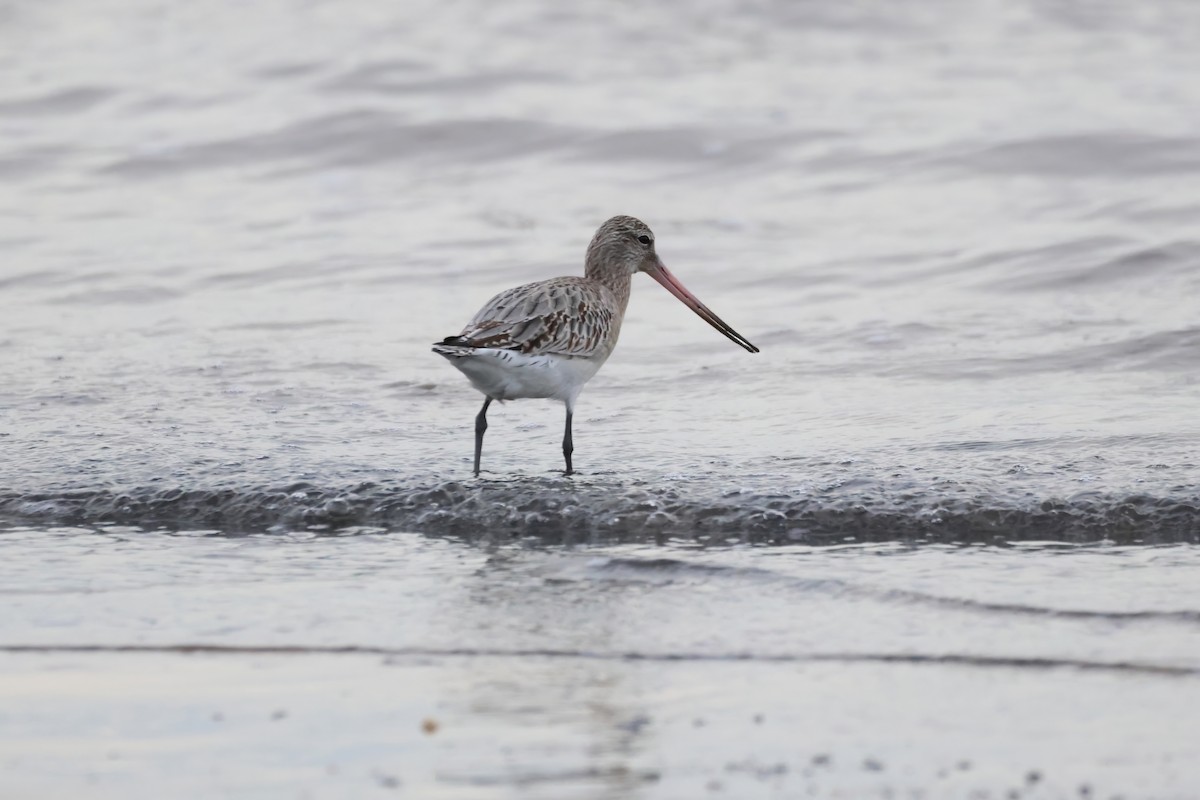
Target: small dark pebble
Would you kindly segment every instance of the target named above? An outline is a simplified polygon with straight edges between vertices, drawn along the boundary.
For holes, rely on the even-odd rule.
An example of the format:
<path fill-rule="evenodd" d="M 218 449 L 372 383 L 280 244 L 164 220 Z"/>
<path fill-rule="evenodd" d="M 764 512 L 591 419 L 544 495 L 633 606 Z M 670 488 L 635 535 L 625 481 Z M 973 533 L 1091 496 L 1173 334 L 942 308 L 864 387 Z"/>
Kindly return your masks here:
<path fill-rule="evenodd" d="M 399 778 L 392 775 L 381 773 L 376 773 L 375 777 L 381 787 L 391 789 L 399 788 L 401 782 Z"/>
<path fill-rule="evenodd" d="M 828 766 L 831 762 L 831 757 L 827 754 L 818 754 L 812 757 L 811 764 L 818 766 Z"/>
<path fill-rule="evenodd" d="M 625 730 L 631 733 L 637 734 L 645 727 L 651 723 L 651 719 L 647 716 L 643 715 L 639 715 L 627 721 L 618 724 L 618 728 Z"/>
<path fill-rule="evenodd" d="M 277 721 L 285 719 L 288 715 L 288 711 L 281 709 L 272 712 L 270 719 L 273 721 Z"/>
<path fill-rule="evenodd" d="M 763 714 L 759 713 L 754 716 L 753 719 L 754 724 L 759 725 L 763 723 L 765 718 Z"/>
<path fill-rule="evenodd" d="M 956 765 L 957 769 L 961 771 L 967 771 L 971 769 L 972 763 L 968 760 L 961 760 Z"/>
<path fill-rule="evenodd" d="M 1037 770 L 1031 770 L 1026 774 L 1025 779 L 1026 783 L 1032 785 L 1036 784 L 1042 780 L 1042 774 Z"/>
<path fill-rule="evenodd" d="M 864 759 L 863 768 L 868 771 L 878 772 L 884 769 L 883 763 L 873 758 Z"/>
<path fill-rule="evenodd" d="M 1090 797 L 1092 793 L 1092 787 L 1088 784 L 1081 784 L 1078 788 L 1078 794 L 1082 797 Z"/>

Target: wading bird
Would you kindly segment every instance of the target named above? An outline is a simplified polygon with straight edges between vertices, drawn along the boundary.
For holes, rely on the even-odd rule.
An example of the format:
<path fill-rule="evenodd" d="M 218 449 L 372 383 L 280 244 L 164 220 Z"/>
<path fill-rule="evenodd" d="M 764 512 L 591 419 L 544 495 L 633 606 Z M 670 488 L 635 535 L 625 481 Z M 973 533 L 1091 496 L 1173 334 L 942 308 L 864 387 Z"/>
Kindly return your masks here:
<path fill-rule="evenodd" d="M 752 354 L 760 351 L 703 304 L 670 273 L 655 252 L 655 236 L 646 224 L 633 217 L 615 216 L 599 227 L 587 250 L 584 277 L 562 277 L 523 285 L 495 295 L 473 318 L 461 333 L 434 344 L 432 350 L 448 359 L 486 399 L 475 421 L 474 474 L 479 476 L 483 437 L 487 427 L 486 413 L 492 401 L 550 397 L 565 403 L 566 417 L 563 450 L 566 475 L 572 474 L 572 419 L 575 402 L 584 385 L 598 371 L 615 347 L 630 295 L 631 279 L 636 272 L 646 272 L 709 324 Z"/>

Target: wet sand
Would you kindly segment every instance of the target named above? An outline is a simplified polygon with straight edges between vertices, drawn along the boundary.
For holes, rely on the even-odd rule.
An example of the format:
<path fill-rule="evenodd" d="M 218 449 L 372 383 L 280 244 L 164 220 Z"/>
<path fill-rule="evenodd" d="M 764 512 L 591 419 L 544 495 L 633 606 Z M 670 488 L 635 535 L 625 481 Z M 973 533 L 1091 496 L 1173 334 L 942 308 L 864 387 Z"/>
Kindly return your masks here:
<path fill-rule="evenodd" d="M 5 715 L 27 733 L 3 746 L 7 797 L 148 797 L 152 796 L 331 797 L 411 796 L 457 798 L 885 797 L 918 795 L 924 797 L 1189 797 L 1199 778 L 1192 711 L 1200 702 L 1200 680 L 1057 669 L 1019 670 L 925 665 L 658 662 L 561 658 L 194 655 L 159 654 L 67 655 L 3 655 Z"/>
<path fill-rule="evenodd" d="M 945 547 L 744 548 L 492 546 L 399 533 L 219 535 L 7 531 L 3 576 L 10 613 L 0 628 L 0 756 L 6 797 L 154 797 L 197 794 L 245 797 L 367 797 L 394 790 L 422 797 L 498 798 L 869 797 L 1189 797 L 1200 778 L 1193 712 L 1200 700 L 1200 618 L 1185 605 L 1200 566 L 1195 548 Z"/>

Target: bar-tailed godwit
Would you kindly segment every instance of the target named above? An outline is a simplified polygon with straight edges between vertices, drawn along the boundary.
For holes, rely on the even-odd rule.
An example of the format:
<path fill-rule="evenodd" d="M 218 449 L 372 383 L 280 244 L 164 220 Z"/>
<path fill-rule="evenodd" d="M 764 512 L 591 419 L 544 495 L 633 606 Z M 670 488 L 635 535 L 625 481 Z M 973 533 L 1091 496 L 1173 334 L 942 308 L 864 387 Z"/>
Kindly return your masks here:
<path fill-rule="evenodd" d="M 731 328 L 681 284 L 656 255 L 654 234 L 646 224 L 630 216 L 615 216 L 599 227 L 587 250 L 584 277 L 562 277 L 523 285 L 495 295 L 472 319 L 461 333 L 434 344 L 433 351 L 447 358 L 486 398 L 475 422 L 474 474 L 479 475 L 483 436 L 487 428 L 486 412 L 492 401 L 551 397 L 565 403 L 566 417 L 563 450 L 567 475 L 572 474 L 572 419 L 575 402 L 584 385 L 596 373 L 614 350 L 630 295 L 631 277 L 639 271 L 647 273 L 709 324 L 750 353 L 760 350 Z"/>

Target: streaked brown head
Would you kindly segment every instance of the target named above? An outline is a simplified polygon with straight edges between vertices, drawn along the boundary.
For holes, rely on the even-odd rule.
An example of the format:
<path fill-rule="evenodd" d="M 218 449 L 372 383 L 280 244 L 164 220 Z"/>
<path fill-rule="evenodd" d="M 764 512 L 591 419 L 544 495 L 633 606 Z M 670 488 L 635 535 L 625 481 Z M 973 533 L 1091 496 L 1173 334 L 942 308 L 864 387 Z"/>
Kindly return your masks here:
<path fill-rule="evenodd" d="M 585 263 L 587 276 L 595 278 L 616 273 L 633 274 L 657 263 L 658 259 L 654 249 L 654 234 L 644 222 L 629 216 L 614 216 L 600 226 L 589 245 Z"/>

